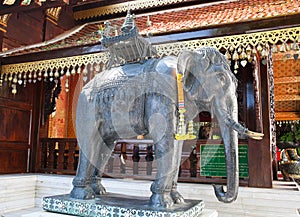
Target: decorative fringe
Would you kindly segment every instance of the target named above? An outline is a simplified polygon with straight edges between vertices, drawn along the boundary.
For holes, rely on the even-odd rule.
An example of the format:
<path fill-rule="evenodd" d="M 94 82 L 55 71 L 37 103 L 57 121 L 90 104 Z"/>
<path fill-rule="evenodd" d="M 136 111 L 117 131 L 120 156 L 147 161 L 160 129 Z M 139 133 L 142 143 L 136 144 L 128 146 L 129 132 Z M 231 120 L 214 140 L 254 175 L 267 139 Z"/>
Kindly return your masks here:
<path fill-rule="evenodd" d="M 186 111 L 184 103 L 184 94 L 182 84 L 182 74 L 177 73 L 177 79 L 178 97 L 179 116 L 178 126 L 177 128 L 177 132 L 175 135 L 175 139 L 178 140 L 191 140 L 196 138 L 195 134 L 194 136 L 193 133 L 193 120 L 189 121 L 188 126 L 188 133 L 186 133 L 185 120 L 184 114 Z"/>

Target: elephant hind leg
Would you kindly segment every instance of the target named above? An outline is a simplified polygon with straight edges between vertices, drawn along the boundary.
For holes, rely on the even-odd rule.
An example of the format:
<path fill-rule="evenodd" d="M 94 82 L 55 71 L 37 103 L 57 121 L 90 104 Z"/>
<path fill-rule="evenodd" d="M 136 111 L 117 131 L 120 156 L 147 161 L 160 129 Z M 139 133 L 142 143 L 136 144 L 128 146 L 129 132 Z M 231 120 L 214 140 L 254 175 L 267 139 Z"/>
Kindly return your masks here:
<path fill-rule="evenodd" d="M 92 181 L 91 185 L 92 189 L 96 195 L 101 195 L 106 194 L 106 190 L 104 186 L 102 185 L 101 180 L 101 176 L 94 176 L 93 178 L 92 176 Z"/>
<path fill-rule="evenodd" d="M 70 197 L 78 199 L 92 199 L 96 196 L 91 186 L 91 175 L 94 169 L 94 167 L 83 153 L 80 150 L 80 157 L 76 175 L 72 182 L 73 186 L 73 188 L 70 194 Z"/>
<path fill-rule="evenodd" d="M 173 199 L 173 200 L 175 204 L 179 204 L 184 203 L 184 198 L 177 190 L 177 183 L 173 183 L 172 189 L 170 194 L 172 199 Z"/>
<path fill-rule="evenodd" d="M 110 157 L 113 152 L 114 148 L 114 139 L 109 139 L 111 140 L 105 140 L 101 146 L 99 151 L 100 155 L 99 153 L 97 164 L 96 163 L 94 173 L 91 180 L 91 186 L 95 194 L 98 195 L 106 194 L 106 190 L 104 186 L 102 185 L 101 180 L 102 174 L 104 171 L 105 166 Z"/>

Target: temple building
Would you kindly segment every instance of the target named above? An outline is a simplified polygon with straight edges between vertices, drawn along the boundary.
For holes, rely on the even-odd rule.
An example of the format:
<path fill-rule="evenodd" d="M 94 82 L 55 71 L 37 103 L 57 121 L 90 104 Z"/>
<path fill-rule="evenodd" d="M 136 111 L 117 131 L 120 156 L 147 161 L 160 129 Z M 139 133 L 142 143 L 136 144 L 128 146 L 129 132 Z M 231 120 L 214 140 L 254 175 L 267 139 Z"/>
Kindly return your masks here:
<path fill-rule="evenodd" d="M 78 97 L 84 85 L 106 69 L 136 63 L 142 64 L 149 59 L 176 56 L 183 50 L 193 51 L 208 46 L 215 48 L 225 55 L 230 63 L 231 70 L 237 80 L 238 122 L 252 131 L 263 133 L 263 139 L 259 140 L 243 137 L 239 137 L 239 197 L 233 204 L 222 204 L 214 198 L 212 184 L 226 184 L 226 167 L 223 142 L 217 120 L 208 112 L 201 112 L 193 121 L 193 126 L 189 128 L 197 138 L 184 141 L 178 181 L 185 198 L 204 200 L 206 210 L 213 210 L 211 216 L 299 216 L 300 210 L 300 30 L 300 0 L 152 0 L 42 0 L 2 0 L 0 4 L 0 191 L 0 217 L 38 216 L 41 211 L 42 197 L 54 194 L 68 194 L 72 188 L 72 182 L 78 165 L 80 148 L 76 138 L 76 110 Z M 150 183 L 157 173 L 153 141 L 147 136 L 140 135 L 133 138 L 123 138 L 117 141 L 114 151 L 105 168 L 103 179 L 108 191 L 117 193 L 121 190 L 130 195 L 149 196 Z"/>

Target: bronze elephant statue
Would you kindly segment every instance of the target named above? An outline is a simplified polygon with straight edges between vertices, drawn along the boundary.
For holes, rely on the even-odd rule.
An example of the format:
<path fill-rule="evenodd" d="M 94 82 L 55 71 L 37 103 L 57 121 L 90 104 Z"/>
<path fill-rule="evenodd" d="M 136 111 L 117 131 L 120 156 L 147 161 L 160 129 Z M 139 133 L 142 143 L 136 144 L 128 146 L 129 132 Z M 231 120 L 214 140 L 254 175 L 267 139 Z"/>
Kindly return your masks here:
<path fill-rule="evenodd" d="M 79 97 L 76 115 L 76 131 L 78 142 L 80 146 L 80 157 L 76 175 L 73 181 L 73 188 L 70 194 L 72 198 L 85 199 L 91 199 L 106 192 L 101 183 L 101 178 L 105 165 L 114 149 L 115 141 L 122 138 L 131 138 L 140 135 L 149 135 L 154 142 L 155 156 L 157 163 L 157 175 L 151 186 L 152 195 L 150 199 L 151 207 L 170 207 L 175 203 L 183 203 L 184 199 L 177 189 L 177 184 L 183 141 L 174 139 L 178 126 L 178 102 L 176 73 L 183 74 L 182 83 L 185 100 L 185 118 L 186 124 L 202 111 L 209 111 L 217 120 L 220 127 L 225 149 L 227 180 L 227 190 L 225 191 L 222 186 L 214 186 L 216 195 L 219 200 L 226 203 L 233 202 L 237 198 L 239 181 L 238 160 L 238 133 L 256 139 L 261 139 L 264 134 L 252 132 L 238 123 L 238 111 L 236 93 L 237 81 L 230 69 L 229 61 L 216 49 L 209 47 L 204 47 L 194 51 L 182 51 L 178 57 L 151 58 L 142 63 L 133 63 L 111 68 L 98 74 L 88 83 L 84 87 Z"/>

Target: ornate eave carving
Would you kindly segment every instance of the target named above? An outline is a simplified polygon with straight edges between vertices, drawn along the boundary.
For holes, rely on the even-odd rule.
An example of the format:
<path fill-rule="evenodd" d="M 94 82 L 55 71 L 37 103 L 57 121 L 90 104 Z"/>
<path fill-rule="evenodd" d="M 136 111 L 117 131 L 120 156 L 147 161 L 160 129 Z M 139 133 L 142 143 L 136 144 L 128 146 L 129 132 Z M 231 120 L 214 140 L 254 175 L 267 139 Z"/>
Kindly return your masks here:
<path fill-rule="evenodd" d="M 183 50 L 194 50 L 203 46 L 211 46 L 226 51 L 225 55 L 233 62 L 235 71 L 236 74 L 238 68 L 245 66 L 248 62 L 252 62 L 253 55 L 258 55 L 262 60 L 266 59 L 270 49 L 274 52 L 285 52 L 288 47 L 292 52 L 293 44 L 300 44 L 300 27 L 295 27 L 291 28 L 262 32 L 254 33 L 204 39 L 184 41 L 179 42 L 156 45 L 157 56 L 161 57 L 169 55 L 176 55 Z M 38 79 L 48 79 L 53 80 L 63 75 L 70 76 L 70 75 L 83 72 L 83 73 L 87 74 L 87 67 L 94 67 L 94 65 L 104 65 L 109 59 L 108 51 L 99 53 L 52 59 L 32 62 L 20 63 L 16 64 L 2 65 L 0 80 L 0 87 L 2 82 L 7 81 L 11 82 L 16 85 L 19 84 L 23 84 L 27 81 L 35 81 Z M 299 47 L 293 51 L 299 53 Z"/>
<path fill-rule="evenodd" d="M 12 14 L 4 14 L 0 16 L 0 31 L 5 32 L 6 32 L 6 29 L 9 18 L 11 15 Z"/>
<path fill-rule="evenodd" d="M 51 22 L 55 24 L 56 26 L 57 24 L 57 22 L 59 18 L 62 8 L 63 7 L 53 7 L 55 8 L 50 8 L 46 10 L 47 19 Z"/>
<path fill-rule="evenodd" d="M 101 16 L 126 12 L 128 8 L 128 2 L 123 2 L 125 3 L 114 4 L 112 5 L 95 8 L 74 12 L 74 17 L 76 20 L 85 19 Z M 158 0 L 160 1 L 154 0 L 137 0 L 133 1 L 130 1 L 130 9 L 132 10 L 136 10 L 154 7 L 163 6 L 165 5 L 179 3 L 187 1 L 185 0 Z"/>

